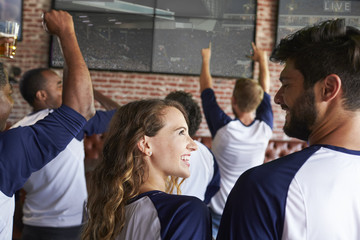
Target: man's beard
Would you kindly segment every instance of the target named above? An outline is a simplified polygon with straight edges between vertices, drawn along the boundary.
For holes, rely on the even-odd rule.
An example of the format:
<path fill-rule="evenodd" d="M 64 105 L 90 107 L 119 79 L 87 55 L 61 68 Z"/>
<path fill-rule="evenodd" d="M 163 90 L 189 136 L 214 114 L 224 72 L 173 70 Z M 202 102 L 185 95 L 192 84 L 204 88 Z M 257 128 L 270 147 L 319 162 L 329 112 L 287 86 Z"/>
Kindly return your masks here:
<path fill-rule="evenodd" d="M 312 88 L 307 89 L 309 90 L 305 90 L 304 94 L 297 99 L 289 113 L 290 115 L 288 119 L 285 123 L 283 129 L 286 135 L 302 140 L 307 141 L 311 133 L 311 128 L 315 122 L 317 117 L 317 113 L 315 105 L 315 98 L 314 93 Z"/>

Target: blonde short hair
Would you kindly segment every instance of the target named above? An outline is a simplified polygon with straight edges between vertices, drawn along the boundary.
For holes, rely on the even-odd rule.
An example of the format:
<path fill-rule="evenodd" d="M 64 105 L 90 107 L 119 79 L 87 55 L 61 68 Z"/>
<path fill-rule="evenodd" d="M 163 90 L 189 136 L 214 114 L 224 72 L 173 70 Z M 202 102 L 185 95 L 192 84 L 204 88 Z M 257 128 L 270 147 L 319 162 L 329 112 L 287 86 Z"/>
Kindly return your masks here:
<path fill-rule="evenodd" d="M 247 78 L 241 78 L 236 81 L 233 92 L 233 96 L 238 107 L 242 112 L 250 112 L 254 111 L 258 107 L 261 102 L 262 101 L 264 92 L 262 88 L 257 81 Z"/>

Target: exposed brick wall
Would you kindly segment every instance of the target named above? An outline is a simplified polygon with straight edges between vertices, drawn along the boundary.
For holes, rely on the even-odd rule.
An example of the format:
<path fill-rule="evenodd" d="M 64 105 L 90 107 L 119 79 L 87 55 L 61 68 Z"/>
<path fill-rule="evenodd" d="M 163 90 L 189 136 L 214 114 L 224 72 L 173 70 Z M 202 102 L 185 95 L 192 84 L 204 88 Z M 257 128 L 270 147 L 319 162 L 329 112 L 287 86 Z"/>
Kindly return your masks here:
<path fill-rule="evenodd" d="M 163 97 L 169 92 L 173 90 L 183 90 L 190 91 L 197 99 L 200 104 L 198 76 L 185 76 L 154 74 L 126 73 L 120 72 L 91 71 L 91 74 L 95 88 L 101 91 L 106 95 L 111 97 L 121 104 L 140 98 L 159 97 Z M 23 25 L 23 41 L 18 43 L 18 48 L 15 59 L 11 60 L 5 60 L 6 66 L 17 66 L 21 68 L 23 72 L 36 67 L 48 67 L 49 36 L 43 31 L 40 18 L 42 11 L 50 9 L 51 5 L 51 0 L 24 0 Z M 256 35 L 257 45 L 270 53 L 275 43 L 278 2 L 273 0 L 258 0 Z M 230 79 L 214 78 L 214 88 L 220 105 L 228 114 L 232 115 L 230 104 L 230 99 L 234 82 L 234 79 Z M 22 98 L 19 92 L 17 84 L 14 84 L 14 95 L 15 103 L 13 111 L 9 119 L 12 124 L 32 110 L 30 108 Z M 282 130 L 284 115 L 279 107 L 273 104 L 274 116 L 274 132 L 273 139 L 281 140 L 288 139 L 283 133 Z M 272 63 L 270 64 L 271 78 L 271 95 L 274 96 L 276 91 L 279 87 L 278 77 L 282 67 Z M 210 136 L 205 120 L 204 119 L 197 135 L 202 136 Z M 258 75 L 258 67 L 256 65 L 254 77 Z"/>

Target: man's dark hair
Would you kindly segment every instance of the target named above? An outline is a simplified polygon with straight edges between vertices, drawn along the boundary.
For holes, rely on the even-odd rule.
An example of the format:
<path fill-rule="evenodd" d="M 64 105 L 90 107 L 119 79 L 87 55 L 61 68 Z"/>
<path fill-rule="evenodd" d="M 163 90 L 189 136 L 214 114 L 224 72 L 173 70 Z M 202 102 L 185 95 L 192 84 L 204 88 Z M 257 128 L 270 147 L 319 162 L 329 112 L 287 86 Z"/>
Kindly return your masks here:
<path fill-rule="evenodd" d="M 43 72 L 50 69 L 44 68 L 38 68 L 27 71 L 20 80 L 19 84 L 19 88 L 22 96 L 32 107 L 36 96 L 36 92 L 43 89 L 45 87 L 46 79 L 43 77 L 42 72 Z"/>
<path fill-rule="evenodd" d="M 192 94 L 184 91 L 173 91 L 166 96 L 166 99 L 173 100 L 178 102 L 182 104 L 184 107 L 189 119 L 189 134 L 191 137 L 195 135 L 197 130 L 199 129 L 200 124 L 202 120 L 201 110 L 199 106 L 195 100 L 193 99 Z"/>
<path fill-rule="evenodd" d="M 341 78 L 344 102 L 344 107 L 349 110 L 355 110 L 360 108 L 360 31 L 354 27 L 346 26 L 344 19 L 337 19 L 322 22 L 314 26 L 304 28 L 292 34 L 281 40 L 279 44 L 272 52 L 270 59 L 276 62 L 285 62 L 289 59 L 294 61 L 295 67 L 304 75 L 304 88 L 313 87 L 315 83 L 323 79 L 330 74 L 336 74 Z"/>

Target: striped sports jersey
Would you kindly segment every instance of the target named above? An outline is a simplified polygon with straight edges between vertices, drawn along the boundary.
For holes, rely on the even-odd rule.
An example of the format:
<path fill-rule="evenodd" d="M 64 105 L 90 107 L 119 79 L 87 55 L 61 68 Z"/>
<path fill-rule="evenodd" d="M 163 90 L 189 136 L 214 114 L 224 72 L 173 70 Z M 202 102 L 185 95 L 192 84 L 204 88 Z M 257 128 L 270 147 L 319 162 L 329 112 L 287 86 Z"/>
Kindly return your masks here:
<path fill-rule="evenodd" d="M 360 191 L 358 187 L 360 180 L 360 151 L 355 151 L 328 145 L 314 145 L 305 149 L 249 170 L 240 177 L 230 194 L 223 214 L 217 239 L 295 239 L 299 240 L 306 239 L 345 239 L 350 240 L 360 239 Z"/>
<path fill-rule="evenodd" d="M 195 197 L 169 194 L 159 191 L 152 191 L 141 194 L 134 199 L 125 207 L 126 220 L 125 225 L 117 239 L 119 240 L 132 239 L 187 239 L 206 240 L 211 239 L 211 223 L 210 214 L 205 204 L 199 199 Z"/>

